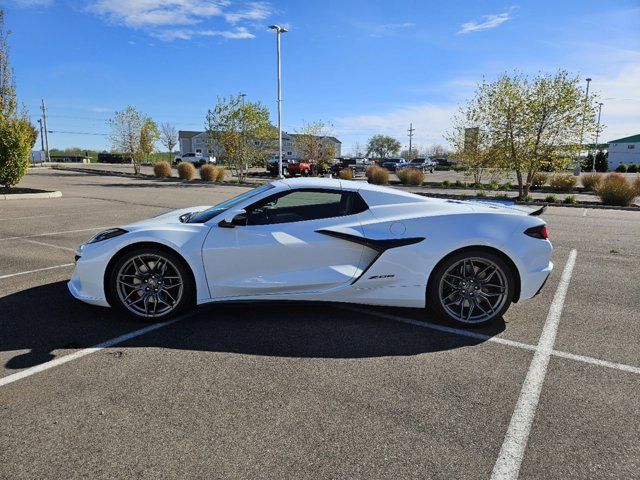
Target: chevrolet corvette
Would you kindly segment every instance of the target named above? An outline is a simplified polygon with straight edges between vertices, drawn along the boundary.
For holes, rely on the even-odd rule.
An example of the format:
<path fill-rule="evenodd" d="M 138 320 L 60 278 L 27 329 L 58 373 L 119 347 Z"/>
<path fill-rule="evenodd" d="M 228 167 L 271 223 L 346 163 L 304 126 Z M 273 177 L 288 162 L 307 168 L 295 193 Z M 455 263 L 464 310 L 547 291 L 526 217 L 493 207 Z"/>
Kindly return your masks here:
<path fill-rule="evenodd" d="M 550 261 L 552 250 L 545 222 L 539 218 L 540 210 L 478 202 L 429 198 L 397 189 L 353 181 L 317 178 L 294 178 L 260 186 L 214 206 L 201 206 L 172 211 L 143 221 L 103 231 L 76 249 L 76 267 L 67 287 L 75 298 L 94 305 L 110 306 L 145 320 L 159 321 L 191 307 L 212 302 L 286 300 L 340 302 L 357 304 L 425 308 L 427 313 L 461 326 L 482 325 L 502 316 L 512 303 L 533 298 L 542 288 L 554 265 Z"/>

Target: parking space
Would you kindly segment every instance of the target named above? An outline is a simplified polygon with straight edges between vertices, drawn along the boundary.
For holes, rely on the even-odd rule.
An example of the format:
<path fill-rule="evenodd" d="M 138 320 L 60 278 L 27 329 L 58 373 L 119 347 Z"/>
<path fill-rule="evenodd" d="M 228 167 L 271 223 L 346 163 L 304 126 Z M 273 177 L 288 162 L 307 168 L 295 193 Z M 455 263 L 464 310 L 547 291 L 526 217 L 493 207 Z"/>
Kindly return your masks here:
<path fill-rule="evenodd" d="M 435 322 L 419 310 L 312 304 L 211 305 L 184 319 L 96 350 L 85 349 L 146 327 L 111 310 L 75 302 L 65 290 L 72 269 L 73 247 L 103 227 L 127 223 L 183 206 L 212 204 L 241 191 L 238 187 L 162 185 L 150 180 L 118 179 L 60 171 L 43 170 L 27 175 L 26 186 L 62 189 L 62 199 L 2 202 L 0 208 L 0 478 L 73 477 L 342 478 L 490 478 L 501 458 L 513 467 L 513 458 L 501 453 L 522 451 L 520 478 L 633 478 L 640 469 L 640 429 L 637 400 L 640 389 L 640 341 L 638 286 L 640 267 L 640 217 L 634 212 L 550 208 L 544 217 L 550 228 L 556 267 L 544 290 L 533 300 L 512 306 L 503 320 L 483 329 L 460 331 Z M 46 369 L 48 361 L 73 357 L 73 361 Z M 12 381 L 19 372 L 29 376 Z"/>

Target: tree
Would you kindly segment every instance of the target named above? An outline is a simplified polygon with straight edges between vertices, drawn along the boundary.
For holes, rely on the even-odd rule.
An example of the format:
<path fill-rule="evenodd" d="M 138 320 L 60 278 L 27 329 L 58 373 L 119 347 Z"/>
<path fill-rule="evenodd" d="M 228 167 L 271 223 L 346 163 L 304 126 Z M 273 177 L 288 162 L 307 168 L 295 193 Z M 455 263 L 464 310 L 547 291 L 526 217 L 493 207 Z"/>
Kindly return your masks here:
<path fill-rule="evenodd" d="M 19 183 L 28 170 L 29 164 L 29 154 L 37 138 L 37 131 L 28 119 L 28 115 L 25 109 L 18 109 L 15 81 L 9 59 L 8 33 L 4 28 L 4 14 L 0 8 L 0 184 L 8 188 Z"/>
<path fill-rule="evenodd" d="M 139 154 L 142 161 L 147 160 L 154 151 L 155 149 L 155 143 L 160 139 L 160 133 L 156 123 L 152 119 L 147 117 L 143 124 L 140 135 L 140 141 Z"/>
<path fill-rule="evenodd" d="M 328 171 L 329 165 L 335 156 L 336 152 L 334 145 L 327 139 L 332 136 L 331 126 L 320 120 L 312 123 L 304 123 L 293 138 L 295 149 L 299 152 L 303 159 L 312 163 L 315 172 L 324 172 Z"/>
<path fill-rule="evenodd" d="M 360 158 L 365 156 L 366 154 L 360 143 L 356 141 L 352 147 L 351 150 L 351 154 L 353 157 Z"/>
<path fill-rule="evenodd" d="M 274 149 L 275 129 L 269 120 L 269 110 L 258 102 L 244 102 L 240 95 L 235 96 L 231 95 L 227 98 L 219 97 L 216 106 L 208 111 L 205 126 L 209 140 L 219 146 L 221 155 L 225 161 L 234 171 L 240 181 L 244 181 L 248 166 L 264 164 L 268 156 Z"/>
<path fill-rule="evenodd" d="M 165 122 L 160 125 L 161 144 L 166 147 L 169 152 L 169 163 L 172 163 L 173 151 L 174 147 L 178 144 L 178 132 L 172 124 Z"/>
<path fill-rule="evenodd" d="M 585 95 L 578 77 L 569 75 L 566 71 L 561 70 L 554 74 L 542 74 L 532 78 L 519 74 L 510 75 L 504 74 L 492 82 L 483 81 L 478 87 L 474 98 L 462 109 L 454 120 L 454 131 L 450 136 L 459 153 L 466 127 L 478 127 L 480 134 L 480 145 L 489 149 L 498 165 L 503 164 L 516 171 L 520 197 L 528 195 L 532 180 L 537 172 L 564 170 L 571 162 L 579 147 L 583 122 L 586 136 L 595 131 L 595 94 L 585 101 Z"/>
<path fill-rule="evenodd" d="M 596 155 L 595 160 L 595 168 L 597 172 L 607 172 L 609 168 L 608 163 L 608 152 L 606 153 L 601 150 L 599 150 Z"/>
<path fill-rule="evenodd" d="M 443 146 L 438 144 L 435 144 L 426 149 L 426 155 L 430 157 L 435 157 L 440 158 L 444 157 L 446 158 L 449 154 L 449 152 L 447 148 Z"/>
<path fill-rule="evenodd" d="M 401 147 L 400 142 L 392 137 L 384 135 L 374 135 L 369 140 L 367 146 L 367 155 L 375 155 L 376 158 L 383 159 L 390 155 L 394 155 L 398 153 Z"/>
<path fill-rule="evenodd" d="M 157 126 L 154 133 L 152 129 L 155 124 L 151 119 L 131 105 L 122 110 L 115 112 L 114 117 L 107 122 L 111 129 L 110 139 L 113 149 L 127 157 L 131 158 L 134 168 L 134 173 L 139 176 L 141 163 L 146 154 L 144 149 L 148 149 L 150 144 L 157 139 Z"/>
<path fill-rule="evenodd" d="M 408 160 L 411 160 L 419 156 L 419 153 L 417 148 L 412 148 L 410 152 L 408 149 L 401 150 L 400 155 L 402 157 Z"/>
<path fill-rule="evenodd" d="M 493 138 L 486 130 L 478 128 L 466 128 L 467 125 L 473 124 L 474 120 L 469 114 L 470 110 L 460 112 L 462 114 L 454 119 L 454 131 L 445 135 L 456 150 L 455 156 L 473 177 L 474 183 L 478 184 L 482 183 L 483 178 L 488 171 L 497 169 L 504 166 L 504 162 L 501 162 L 501 153 L 499 148 L 494 142 Z"/>

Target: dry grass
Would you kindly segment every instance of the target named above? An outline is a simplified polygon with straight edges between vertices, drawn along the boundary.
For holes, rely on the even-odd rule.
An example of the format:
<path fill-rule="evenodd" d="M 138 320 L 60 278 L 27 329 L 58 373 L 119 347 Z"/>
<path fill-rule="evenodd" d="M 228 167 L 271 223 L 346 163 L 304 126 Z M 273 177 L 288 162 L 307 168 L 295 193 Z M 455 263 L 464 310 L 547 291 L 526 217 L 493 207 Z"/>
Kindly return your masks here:
<path fill-rule="evenodd" d="M 636 196 L 640 195 L 640 182 L 637 178 L 633 183 L 628 181 L 624 176 L 618 173 L 611 173 L 602 181 L 596 192 L 604 204 L 608 205 L 623 206 L 627 206 L 631 204 Z"/>
<path fill-rule="evenodd" d="M 533 176 L 531 184 L 533 188 L 540 188 L 544 186 L 547 182 L 549 178 L 548 174 L 543 172 L 538 172 Z"/>
<path fill-rule="evenodd" d="M 424 175 L 423 171 L 415 168 L 405 168 L 396 173 L 401 183 L 405 185 L 413 185 L 420 186 L 424 181 Z"/>
<path fill-rule="evenodd" d="M 160 178 L 164 178 L 171 177 L 172 170 L 171 165 L 165 161 L 161 161 L 154 164 L 153 168 L 154 176 Z"/>
<path fill-rule="evenodd" d="M 556 191 L 561 191 L 566 192 L 573 191 L 577 183 L 577 177 L 570 175 L 561 175 L 557 174 L 550 178 L 549 183 L 552 189 Z"/>
<path fill-rule="evenodd" d="M 179 178 L 185 180 L 189 181 L 193 179 L 196 174 L 196 170 L 193 164 L 188 162 L 179 162 L 177 169 Z"/>
<path fill-rule="evenodd" d="M 585 190 L 592 191 L 596 191 L 602 181 L 604 176 L 600 173 L 586 173 L 581 176 L 581 182 Z"/>
<path fill-rule="evenodd" d="M 199 172 L 201 180 L 210 181 L 214 181 L 217 179 L 218 171 L 217 167 L 213 165 L 207 164 L 201 167 Z"/>
<path fill-rule="evenodd" d="M 218 182 L 223 182 L 225 179 L 226 172 L 224 167 L 216 167 L 217 169 L 217 173 L 215 181 Z"/>
<path fill-rule="evenodd" d="M 388 184 L 389 173 L 387 170 L 375 165 L 368 168 L 366 172 L 366 176 L 369 183 L 381 185 L 385 185 Z"/>
<path fill-rule="evenodd" d="M 341 170 L 340 171 L 338 175 L 340 179 L 348 180 L 352 180 L 353 178 L 353 171 L 349 168 L 345 168 Z"/>

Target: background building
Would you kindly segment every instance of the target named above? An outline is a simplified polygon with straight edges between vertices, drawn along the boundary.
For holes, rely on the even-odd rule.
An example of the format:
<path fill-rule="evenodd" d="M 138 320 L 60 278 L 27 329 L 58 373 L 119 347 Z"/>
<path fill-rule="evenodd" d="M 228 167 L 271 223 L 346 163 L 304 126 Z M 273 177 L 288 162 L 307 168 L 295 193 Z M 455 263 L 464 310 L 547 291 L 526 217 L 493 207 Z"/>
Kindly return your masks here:
<path fill-rule="evenodd" d="M 214 143 L 210 143 L 206 132 L 188 131 L 179 131 L 179 142 L 180 156 L 191 152 L 203 154 L 208 154 L 214 156 L 219 156 L 221 152 L 221 148 Z M 283 158 L 301 158 L 300 154 L 295 147 L 295 138 L 298 134 L 291 134 L 283 132 L 282 136 L 283 146 Z M 332 136 L 325 136 L 320 139 L 321 143 L 326 146 L 333 146 L 336 158 L 341 156 L 341 141 Z M 272 154 L 278 155 L 277 146 Z"/>
<path fill-rule="evenodd" d="M 608 144 L 608 165 L 610 170 L 615 170 L 618 165 L 622 163 L 627 165 L 634 164 L 640 165 L 640 134 L 635 135 L 610 141 Z"/>

